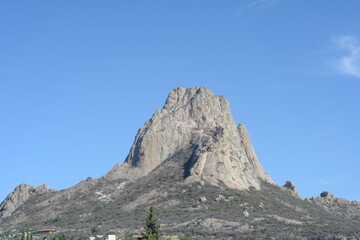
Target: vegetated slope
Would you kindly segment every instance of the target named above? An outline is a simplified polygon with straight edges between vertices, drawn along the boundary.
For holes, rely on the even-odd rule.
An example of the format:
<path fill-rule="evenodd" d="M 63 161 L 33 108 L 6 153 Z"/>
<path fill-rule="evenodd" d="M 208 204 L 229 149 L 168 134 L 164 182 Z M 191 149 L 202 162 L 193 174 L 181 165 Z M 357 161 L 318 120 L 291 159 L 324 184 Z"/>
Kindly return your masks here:
<path fill-rule="evenodd" d="M 164 233 L 176 233 L 195 239 L 213 238 L 217 239 L 232 238 L 236 239 L 276 237 L 286 239 L 302 237 L 313 239 L 317 237 L 356 236 L 360 234 L 360 223 L 328 211 L 314 203 L 302 200 L 294 196 L 287 190 L 272 184 L 263 182 L 261 191 L 253 189 L 241 191 L 223 186 L 216 187 L 203 182 L 199 182 L 187 184 L 184 179 L 194 156 L 192 147 L 179 151 L 166 160 L 148 175 L 135 181 L 125 183 L 119 180 L 89 179 L 79 184 L 73 189 L 33 196 L 20 208 L 15 211 L 12 218 L 22 220 L 14 224 L 10 219 L 4 219 L 1 226 L 9 228 L 38 228 L 50 225 L 69 233 L 80 236 L 82 232 L 90 233 L 92 227 L 97 226 L 104 232 L 115 231 L 121 235 L 133 232 L 141 232 L 144 224 L 149 206 L 154 206 L 157 210 Z"/>

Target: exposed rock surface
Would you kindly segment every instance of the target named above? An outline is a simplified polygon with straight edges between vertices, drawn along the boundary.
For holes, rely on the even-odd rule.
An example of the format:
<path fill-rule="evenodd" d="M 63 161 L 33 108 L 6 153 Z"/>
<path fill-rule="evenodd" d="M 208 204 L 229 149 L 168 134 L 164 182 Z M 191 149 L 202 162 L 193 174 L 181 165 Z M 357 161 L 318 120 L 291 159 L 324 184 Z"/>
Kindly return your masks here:
<path fill-rule="evenodd" d="M 327 211 L 336 213 L 340 215 L 344 216 L 347 218 L 357 219 L 360 220 L 360 202 L 358 201 L 350 201 L 343 198 L 338 198 L 334 197 L 330 192 L 324 191 L 317 197 L 313 197 L 309 199 L 306 199 L 306 201 L 312 202 L 326 209 Z"/>
<path fill-rule="evenodd" d="M 291 192 L 291 194 L 300 198 L 300 195 L 294 184 L 290 181 L 286 181 L 286 182 L 283 186 L 283 187 Z"/>
<path fill-rule="evenodd" d="M 18 207 L 25 203 L 31 196 L 39 195 L 43 194 L 48 191 L 48 187 L 46 184 L 36 187 L 25 184 L 20 184 L 22 185 L 17 186 L 12 193 L 8 195 L 6 199 L 0 204 L 0 218 L 10 216 L 13 211 Z"/>
<path fill-rule="evenodd" d="M 246 129 L 244 125 L 237 126 L 230 112 L 229 102 L 222 96 L 217 96 L 207 89 L 202 87 L 192 87 L 187 89 L 179 87 L 171 91 L 163 108 L 157 111 L 138 132 L 134 142 L 124 164 L 115 166 L 105 177 L 109 179 L 135 179 L 145 176 L 170 156 L 181 149 L 192 146 L 194 150 L 193 160 L 187 164 L 188 171 L 185 177 L 187 182 L 204 181 L 216 186 L 222 183 L 231 188 L 243 190 L 252 187 L 259 190 L 261 180 L 273 183 L 270 177 L 265 173 L 256 156 Z"/>

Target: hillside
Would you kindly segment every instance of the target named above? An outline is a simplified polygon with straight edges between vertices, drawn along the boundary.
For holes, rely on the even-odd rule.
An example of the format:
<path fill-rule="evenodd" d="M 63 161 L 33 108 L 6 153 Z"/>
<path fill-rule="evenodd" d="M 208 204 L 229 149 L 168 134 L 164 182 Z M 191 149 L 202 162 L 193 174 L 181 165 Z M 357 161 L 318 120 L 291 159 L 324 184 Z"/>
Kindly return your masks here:
<path fill-rule="evenodd" d="M 59 191 L 47 189 L 46 185 L 35 187 L 20 184 L 4 201 L 0 206 L 0 233 L 16 229 L 38 229 L 48 226 L 53 226 L 68 236 L 78 237 L 90 234 L 93 227 L 104 233 L 112 231 L 121 236 L 142 231 L 149 207 L 154 205 L 164 234 L 175 233 L 180 236 L 192 239 L 253 239 L 257 238 L 274 239 L 360 239 L 360 203 L 337 199 L 326 193 L 318 197 L 304 200 L 300 198 L 294 186 L 289 182 L 283 187 L 277 186 L 265 172 L 257 158 L 244 125 L 236 125 L 231 115 L 229 104 L 224 97 L 214 95 L 209 89 L 194 87 L 188 89 L 176 88 L 170 94 L 163 108 L 155 113 L 139 131 L 125 163 L 114 167 L 110 172 L 98 179 L 89 178 L 71 188 Z"/>

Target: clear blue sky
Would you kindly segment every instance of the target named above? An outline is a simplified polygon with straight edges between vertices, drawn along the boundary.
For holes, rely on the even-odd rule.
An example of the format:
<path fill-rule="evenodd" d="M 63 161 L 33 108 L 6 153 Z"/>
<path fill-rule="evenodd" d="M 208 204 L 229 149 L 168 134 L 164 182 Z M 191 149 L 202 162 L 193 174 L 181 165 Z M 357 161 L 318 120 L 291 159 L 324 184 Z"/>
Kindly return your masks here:
<path fill-rule="evenodd" d="M 109 171 L 117 162 L 123 163 L 137 131 L 156 110 L 162 107 L 169 91 L 178 86 L 204 86 L 229 99 L 236 122 L 246 124 L 261 163 L 277 184 L 283 185 L 286 180 L 292 180 L 303 197 L 316 196 L 325 189 L 338 196 L 360 201 L 359 173 L 360 169 L 360 26 L 360 1 L 326 0 L 288 1 L 284 0 L 190 1 L 77 1 L 27 1 L 5 0 L 0 4 L 0 202 L 19 184 L 39 185 L 46 183 L 53 189 L 68 188 L 88 177 L 97 178 Z"/>

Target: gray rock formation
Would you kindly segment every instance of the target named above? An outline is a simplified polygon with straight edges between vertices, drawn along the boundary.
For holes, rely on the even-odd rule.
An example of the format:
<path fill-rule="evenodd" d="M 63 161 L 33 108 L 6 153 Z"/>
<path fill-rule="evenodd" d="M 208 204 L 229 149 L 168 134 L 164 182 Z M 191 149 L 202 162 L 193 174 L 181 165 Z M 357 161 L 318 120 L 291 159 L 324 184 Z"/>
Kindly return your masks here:
<path fill-rule="evenodd" d="M 323 191 L 318 197 L 313 197 L 309 199 L 305 199 L 306 201 L 315 203 L 316 204 L 326 209 L 327 211 L 335 213 L 346 217 L 347 218 L 357 219 L 360 220 L 360 202 L 358 201 L 350 201 L 343 198 L 339 198 L 335 197 L 331 193 L 327 191 Z"/>
<path fill-rule="evenodd" d="M 207 89 L 202 87 L 192 87 L 187 89 L 177 86 L 169 95 L 163 108 L 155 112 L 151 119 L 146 122 L 144 126 L 140 128 L 124 164 L 116 166 L 104 177 L 110 179 L 135 179 L 145 176 L 170 156 L 181 149 L 190 147 L 194 149 L 193 160 L 190 164 L 187 177 L 185 182 L 204 181 L 216 186 L 222 183 L 231 188 L 243 190 L 252 187 L 259 190 L 261 180 L 273 183 L 270 177 L 265 173 L 256 156 L 246 129 L 244 125 L 237 126 L 230 112 L 229 102 L 222 96 L 217 96 Z"/>
<path fill-rule="evenodd" d="M 0 218 L 10 216 L 13 211 L 19 206 L 20 206 L 28 200 L 31 196 L 44 194 L 45 192 L 49 191 L 47 186 L 46 184 L 36 187 L 25 184 L 20 184 L 22 185 L 17 186 L 12 193 L 8 195 L 6 199 L 0 204 Z"/>
<path fill-rule="evenodd" d="M 295 196 L 300 198 L 300 195 L 294 184 L 290 181 L 286 181 L 286 182 L 283 186 L 283 188 L 289 190 L 291 194 Z"/>

